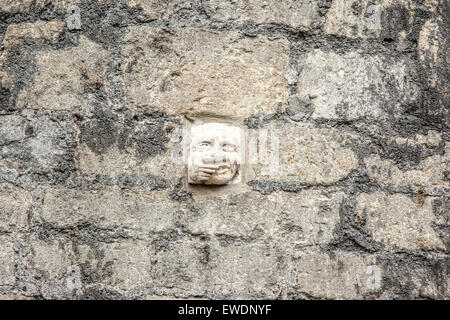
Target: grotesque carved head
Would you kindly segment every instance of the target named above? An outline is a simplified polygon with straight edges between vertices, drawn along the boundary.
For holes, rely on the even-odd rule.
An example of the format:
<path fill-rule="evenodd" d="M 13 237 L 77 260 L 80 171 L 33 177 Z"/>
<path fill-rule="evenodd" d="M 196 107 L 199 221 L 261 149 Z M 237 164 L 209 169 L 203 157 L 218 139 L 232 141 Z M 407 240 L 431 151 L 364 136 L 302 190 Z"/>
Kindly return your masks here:
<path fill-rule="evenodd" d="M 218 123 L 209 123 L 194 126 L 191 131 L 191 136 L 190 153 L 188 163 L 188 181 L 192 184 L 206 184 L 221 185 L 228 184 L 237 176 L 240 166 L 240 128 Z"/>

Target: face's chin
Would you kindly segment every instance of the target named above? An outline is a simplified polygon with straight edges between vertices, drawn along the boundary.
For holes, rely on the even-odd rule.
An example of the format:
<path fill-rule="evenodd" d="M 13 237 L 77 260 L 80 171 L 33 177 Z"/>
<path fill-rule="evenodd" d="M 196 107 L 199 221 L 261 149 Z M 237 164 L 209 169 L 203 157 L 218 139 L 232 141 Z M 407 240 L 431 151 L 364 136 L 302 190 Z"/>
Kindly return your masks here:
<path fill-rule="evenodd" d="M 209 184 L 225 184 L 232 180 L 235 176 L 239 167 L 235 164 L 233 165 L 225 164 L 227 165 L 220 166 L 218 170 L 213 174 L 210 177 L 208 181 Z"/>

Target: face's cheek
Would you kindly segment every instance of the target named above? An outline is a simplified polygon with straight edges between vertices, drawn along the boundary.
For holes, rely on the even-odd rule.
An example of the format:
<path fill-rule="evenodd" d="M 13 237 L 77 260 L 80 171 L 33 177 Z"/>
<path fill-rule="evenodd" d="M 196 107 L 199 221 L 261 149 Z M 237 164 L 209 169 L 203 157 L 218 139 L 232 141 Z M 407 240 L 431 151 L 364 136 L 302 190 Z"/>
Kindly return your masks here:
<path fill-rule="evenodd" d="M 202 158 L 202 153 L 200 152 L 191 152 L 191 158 L 193 163 L 197 163 L 201 162 Z"/>
<path fill-rule="evenodd" d="M 229 152 L 227 156 L 228 163 L 234 165 L 239 165 L 239 154 L 236 152 Z"/>

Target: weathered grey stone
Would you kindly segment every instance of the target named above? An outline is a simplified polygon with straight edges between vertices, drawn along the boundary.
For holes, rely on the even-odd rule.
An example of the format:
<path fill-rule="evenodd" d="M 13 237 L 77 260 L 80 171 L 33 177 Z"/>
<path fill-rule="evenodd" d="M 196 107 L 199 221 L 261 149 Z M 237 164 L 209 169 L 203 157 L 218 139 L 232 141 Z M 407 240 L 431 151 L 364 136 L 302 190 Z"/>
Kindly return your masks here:
<path fill-rule="evenodd" d="M 406 249 L 413 250 L 424 248 L 425 249 L 446 249 L 438 234 L 433 229 L 433 225 L 436 221 L 432 208 L 432 197 L 426 197 L 420 201 L 413 201 L 410 197 L 399 194 L 390 195 L 379 192 L 368 194 L 361 194 L 356 201 L 358 201 L 356 211 L 360 221 L 364 221 L 364 228 L 370 233 L 374 240 L 378 241 L 384 244 L 386 250 Z"/>
<path fill-rule="evenodd" d="M 3 11 L 7 12 L 16 11 L 20 8 L 26 7 L 30 5 L 31 4 L 33 0 L 25 0 L 21 1 L 11 0 L 0 0 L 0 7 L 2 10 Z"/>
<path fill-rule="evenodd" d="M 331 254 L 312 252 L 300 254 L 299 259 L 296 265 L 297 277 L 297 281 L 295 287 L 298 292 L 309 298 L 318 299 L 361 299 L 367 294 L 379 292 L 382 285 L 382 269 L 376 264 L 376 256 L 372 255 L 366 255 L 344 252 L 338 252 Z"/>
<path fill-rule="evenodd" d="M 106 244 L 101 247 L 104 253 L 104 258 L 97 262 L 97 266 L 93 266 L 94 270 L 98 270 L 97 272 L 105 271 L 104 279 L 102 282 L 115 288 L 126 290 L 139 287 L 150 287 L 154 285 L 152 280 L 152 259 L 154 259 L 154 254 L 150 249 L 147 243 L 140 241 L 123 241 L 110 244 Z"/>
<path fill-rule="evenodd" d="M 2 11 L 11 12 L 21 12 L 29 10 L 30 7 L 33 3 L 36 7 L 41 8 L 45 7 L 49 3 L 45 0 L 19 0 L 21 1 L 13 0 L 0 0 L 0 7 Z M 59 9 L 67 9 L 70 5 L 77 4 L 77 2 L 72 0 L 52 0 L 51 5 Z M 101 3 L 108 0 L 96 0 Z"/>
<path fill-rule="evenodd" d="M 448 48 L 442 45 L 445 37 L 444 35 L 443 26 L 445 23 L 441 17 L 437 16 L 437 17 L 429 19 L 423 24 L 418 37 L 417 47 L 417 51 L 419 59 L 427 76 L 427 84 L 432 88 L 446 88 L 446 83 L 442 79 L 443 77 L 441 76 L 445 69 L 444 66 L 448 64 Z M 448 108 L 446 108 L 448 97 L 448 92 L 444 91 L 443 96 L 441 110 L 448 115 Z M 438 107 L 439 103 L 435 103 L 436 107 Z"/>
<path fill-rule="evenodd" d="M 123 66 L 127 103 L 139 109 L 157 108 L 171 114 L 207 114 L 215 116 L 228 116 L 245 118 L 260 111 L 275 112 L 278 103 L 286 101 L 288 96 L 288 84 L 283 75 L 289 61 L 289 42 L 283 39 L 270 40 L 263 36 L 251 38 L 234 31 L 219 32 L 211 30 L 191 28 L 178 29 L 175 35 L 150 27 L 133 27 L 125 39 L 123 54 L 124 61 Z"/>
<path fill-rule="evenodd" d="M 42 274 L 44 284 L 41 288 L 46 298 L 71 296 L 73 290 L 78 290 L 82 295 L 84 285 L 97 283 L 121 290 L 152 289 L 166 294 L 187 296 L 204 295 L 215 297 L 225 297 L 231 295 L 242 297 L 250 297 L 259 295 L 276 297 L 278 284 L 284 275 L 282 253 L 275 248 L 261 244 L 242 244 L 222 246 L 217 243 L 210 245 L 185 240 L 170 242 L 161 247 L 149 246 L 145 241 L 125 240 L 108 244 L 98 244 L 94 250 L 86 246 L 77 246 L 76 250 L 70 243 L 48 243 L 38 240 L 32 241 L 34 268 Z M 73 284 L 78 282 L 81 286 L 74 288 Z M 207 272 L 212 269 L 216 272 Z M 237 272 L 228 272 L 233 269 Z"/>
<path fill-rule="evenodd" d="M 93 224 L 98 227 L 109 229 L 120 229 L 145 233 L 154 232 L 167 232 L 174 228 L 174 216 L 178 210 L 183 210 L 175 203 L 171 202 L 166 192 L 153 192 L 149 194 L 130 192 L 124 191 L 118 188 L 111 188 L 95 192 L 89 191 L 80 191 L 61 188 L 48 190 L 44 198 L 44 204 L 42 210 L 42 219 L 56 227 L 62 228 L 87 223 Z"/>
<path fill-rule="evenodd" d="M 0 146 L 4 145 L 24 139 L 26 135 L 25 130 L 26 128 L 24 119 L 22 117 L 15 115 L 4 115 L 0 124 Z"/>
<path fill-rule="evenodd" d="M 446 176 L 450 169 L 450 144 L 446 143 L 443 155 L 437 154 L 426 158 L 420 162 L 417 168 L 409 170 L 400 170 L 391 160 L 383 160 L 377 154 L 366 158 L 364 160 L 369 177 L 380 183 L 397 187 L 406 187 L 410 186 L 419 187 L 436 187 L 434 186 L 450 187 Z M 409 143 L 405 141 L 396 141 L 398 142 Z M 418 143 L 413 141 L 413 145 Z"/>
<path fill-rule="evenodd" d="M 289 246 L 301 246 L 327 244 L 332 240 L 334 230 L 339 221 L 339 209 L 344 197 L 343 193 L 338 193 L 328 196 L 319 191 L 303 191 L 296 194 L 292 194 L 280 192 L 265 196 L 255 192 L 249 192 L 238 195 L 215 197 L 211 196 L 197 201 L 196 205 L 199 211 L 195 216 L 183 218 L 189 231 L 196 235 L 204 235 L 232 237 L 246 239 L 277 240 Z"/>
<path fill-rule="evenodd" d="M 407 37 L 409 33 L 413 32 L 413 23 L 416 17 L 422 11 L 434 11 L 439 2 L 435 1 L 426 1 L 420 4 L 415 1 L 409 0 L 381 0 L 377 1 L 361 0 L 333 0 L 331 6 L 326 15 L 326 20 L 325 33 L 353 38 L 379 38 L 381 37 L 401 41 Z"/>
<path fill-rule="evenodd" d="M 276 24 L 280 24 L 303 31 L 311 30 L 322 21 L 319 12 L 319 6 L 318 1 L 304 0 L 297 1 L 291 0 L 281 2 L 277 1 L 255 0 L 239 0 L 235 1 L 205 0 L 204 5 L 206 13 L 212 18 L 223 21 L 246 20 L 253 21 L 258 24 L 265 24 L 269 23 Z"/>
<path fill-rule="evenodd" d="M 63 32 L 64 26 L 63 22 L 57 21 L 52 21 L 50 22 L 39 22 L 31 23 L 13 24 L 9 25 L 4 36 L 3 41 L 3 46 L 6 52 L 11 49 L 15 46 L 19 45 L 23 45 L 23 42 L 27 39 L 43 39 L 52 41 L 56 41 L 57 37 Z"/>
<path fill-rule="evenodd" d="M 254 296 L 264 296 L 273 299 L 280 293 L 283 280 L 286 275 L 286 260 L 283 255 L 283 251 L 279 248 L 257 243 L 247 244 L 220 246 L 216 246 L 212 247 L 209 255 L 210 262 L 209 263 L 215 271 L 207 275 L 207 283 L 211 284 L 210 290 L 220 297 L 234 296 L 242 299 Z"/>
<path fill-rule="evenodd" d="M 0 235 L 0 286 L 8 286 L 8 285 L 12 286 L 15 284 L 14 265 L 14 259 L 13 240 L 10 236 Z"/>
<path fill-rule="evenodd" d="M 79 108 L 88 102 L 90 98 L 90 94 L 86 93 L 88 87 L 91 91 L 102 90 L 107 92 L 109 88 L 107 63 L 110 58 L 107 52 L 99 45 L 81 35 L 78 45 L 73 48 L 58 50 L 43 51 L 38 53 L 36 59 L 39 67 L 39 71 L 35 76 L 33 85 L 30 90 L 23 90 L 18 97 L 17 106 L 21 108 L 27 106 L 33 109 L 62 110 L 73 110 Z"/>
<path fill-rule="evenodd" d="M 133 8 L 141 9 L 142 10 L 153 19 L 163 19 L 167 18 L 174 12 L 178 9 L 185 8 L 189 8 L 191 2 L 187 0 L 169 0 L 165 1 L 157 0 L 125 0 L 124 2 L 128 5 Z"/>
<path fill-rule="evenodd" d="M 65 115 L 56 115 L 43 112 L 37 112 L 26 110 L 21 113 L 25 121 L 21 122 L 14 121 L 16 124 L 21 123 L 24 127 L 20 131 L 25 132 L 26 138 L 18 141 L 14 141 L 1 147 L 0 150 L 0 166 L 16 168 L 26 168 L 44 172 L 57 168 L 64 169 L 72 166 L 72 159 L 75 136 L 75 126 L 73 118 Z"/>
<path fill-rule="evenodd" d="M 0 295 L 0 300 L 34 300 L 33 298 L 19 295 Z"/>
<path fill-rule="evenodd" d="M 212 196 L 197 200 L 193 209 L 188 206 L 172 202 L 165 191 L 155 191 L 149 194 L 129 192 L 114 188 L 94 192 L 65 189 L 49 189 L 45 196 L 41 216 L 44 221 L 57 228 L 68 228 L 87 223 L 103 228 L 114 230 L 118 229 L 142 235 L 157 232 L 169 232 L 181 223 L 191 234 L 203 236 L 233 237 L 247 239 L 257 239 L 285 241 L 289 238 L 289 246 L 327 244 L 332 240 L 334 230 L 339 220 L 339 209 L 344 197 L 342 193 L 326 195 L 319 191 L 304 191 L 297 194 L 274 193 L 269 198 L 255 192 L 250 192 L 239 195 Z"/>
<path fill-rule="evenodd" d="M 92 263 L 97 263 L 94 254 L 89 252 L 88 246 L 76 246 L 76 252 L 74 246 L 70 243 L 66 243 L 55 241 L 44 241 L 36 239 L 30 240 L 31 252 L 31 264 L 33 269 L 41 280 L 40 287 L 40 291 L 44 298 L 49 299 L 58 299 L 70 297 L 76 294 L 81 294 L 82 290 L 83 280 L 80 265 L 88 260 Z M 92 274 L 85 274 L 89 277 L 96 277 Z"/>
<path fill-rule="evenodd" d="M 348 145 L 350 136 L 333 129 L 314 129 L 304 126 L 274 122 L 261 129 L 255 130 L 255 135 L 259 137 L 258 146 L 258 157 L 250 160 L 255 162 L 254 169 L 257 177 L 280 178 L 286 181 L 293 181 L 300 184 L 317 185 L 330 185 L 346 177 L 357 165 L 356 155 Z M 262 135 L 265 129 L 267 138 L 265 143 Z M 277 145 L 279 154 L 277 156 Z"/>
<path fill-rule="evenodd" d="M 32 79 L 37 70 L 31 48 L 32 43 L 56 43 L 64 29 L 64 24 L 59 21 L 47 22 L 49 23 L 41 22 L 32 23 L 12 24 L 8 25 L 3 40 L 2 45 L 3 49 L 0 58 L 0 83 L 1 87 L 0 92 L 2 95 L 7 92 L 7 95 L 0 100 L 2 104 L 0 111 L 7 110 L 16 110 L 19 104 L 23 107 L 26 103 L 26 101 L 17 102 L 17 97 L 23 90 L 24 92 L 32 86 Z M 50 77 L 47 81 L 54 80 Z M 51 69 L 55 66 L 49 66 Z"/>
<path fill-rule="evenodd" d="M 32 198 L 30 192 L 12 186 L 7 184 L 0 184 L 0 232 L 15 232 L 17 231 L 24 232 L 28 231 L 28 216 L 32 203 Z"/>
<path fill-rule="evenodd" d="M 102 114 L 97 118 L 87 123 L 82 133 L 83 142 L 78 145 L 75 162 L 75 166 L 84 173 L 93 174 L 100 174 L 115 177 L 125 174 L 132 174 L 136 175 L 150 174 L 168 179 L 176 180 L 184 176 L 185 164 L 181 138 L 177 133 L 181 132 L 180 126 L 169 123 L 145 121 L 135 123 L 132 127 L 123 126 L 117 121 L 111 121 L 105 123 L 106 116 Z M 104 139 L 97 139 L 100 135 Z M 173 132 L 168 133 L 169 129 Z"/>
<path fill-rule="evenodd" d="M 300 93 L 310 97 L 314 110 L 312 119 L 343 119 L 352 120 L 365 118 L 381 120 L 386 119 L 392 114 L 397 116 L 401 114 L 403 105 L 416 101 L 419 93 L 418 88 L 413 79 L 414 70 L 409 59 L 405 58 L 390 60 L 380 55 L 364 55 L 355 51 L 344 54 L 340 54 L 316 49 L 306 54 L 300 63 L 302 67 L 299 77 L 298 88 Z"/>
<path fill-rule="evenodd" d="M 450 150 L 448 128 L 449 105 L 448 2 L 435 0 L 288 0 L 284 1 L 244 0 L 104 0 L 88 1 L 58 0 L 0 0 L 0 299 L 42 298 L 47 299 L 239 299 L 449 299 Z M 186 147 L 190 124 L 217 122 L 239 127 L 247 140 L 240 143 L 248 161 L 240 166 L 236 183 L 219 186 L 189 184 Z M 80 11 L 79 24 L 73 15 Z"/>
<path fill-rule="evenodd" d="M 428 253 L 417 256 L 401 253 L 396 255 L 388 254 L 378 256 L 378 260 L 383 269 L 383 290 L 379 298 L 382 299 L 392 299 L 393 295 L 406 299 L 431 299 L 448 300 L 450 296 L 448 294 L 448 282 L 449 260 L 448 255 L 437 253 Z"/>

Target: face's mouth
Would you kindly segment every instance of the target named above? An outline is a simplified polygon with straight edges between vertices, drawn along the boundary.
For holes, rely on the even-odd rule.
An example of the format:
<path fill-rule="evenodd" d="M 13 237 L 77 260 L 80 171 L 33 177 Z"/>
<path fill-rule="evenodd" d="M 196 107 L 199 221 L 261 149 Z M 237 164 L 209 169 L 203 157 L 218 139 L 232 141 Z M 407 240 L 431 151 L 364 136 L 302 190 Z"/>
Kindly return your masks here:
<path fill-rule="evenodd" d="M 220 165 L 216 172 L 217 175 L 221 175 L 226 173 L 230 171 L 231 169 L 232 168 L 228 165 L 222 165 L 221 167 Z"/>

